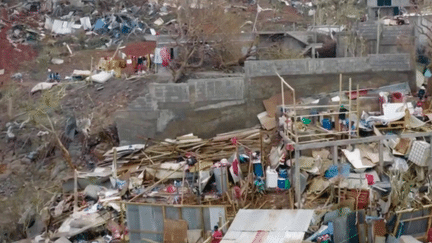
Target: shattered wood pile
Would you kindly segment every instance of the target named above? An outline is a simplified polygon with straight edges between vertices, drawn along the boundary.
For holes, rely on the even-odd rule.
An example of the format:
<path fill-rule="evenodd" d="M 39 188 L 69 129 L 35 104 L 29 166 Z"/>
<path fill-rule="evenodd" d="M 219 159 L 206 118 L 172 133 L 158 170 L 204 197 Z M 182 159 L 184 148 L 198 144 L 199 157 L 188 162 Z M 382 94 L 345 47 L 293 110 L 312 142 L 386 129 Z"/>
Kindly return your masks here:
<path fill-rule="evenodd" d="M 185 155 L 185 153 L 195 153 L 198 159 L 202 162 L 212 163 L 230 157 L 236 152 L 237 146 L 232 143 L 231 139 L 236 138 L 237 142 L 246 147 L 252 149 L 260 149 L 260 128 L 254 128 L 219 134 L 211 139 L 199 139 L 198 137 L 191 135 L 187 135 L 179 137 L 175 140 L 167 139 L 165 141 L 153 142 L 156 144 L 149 146 L 145 146 L 141 149 L 125 150 L 125 153 L 119 152 L 117 154 L 117 164 L 129 164 L 152 165 L 175 160 Z M 98 166 L 108 166 L 112 164 L 113 158 L 113 149 L 105 154 L 105 160 Z"/>

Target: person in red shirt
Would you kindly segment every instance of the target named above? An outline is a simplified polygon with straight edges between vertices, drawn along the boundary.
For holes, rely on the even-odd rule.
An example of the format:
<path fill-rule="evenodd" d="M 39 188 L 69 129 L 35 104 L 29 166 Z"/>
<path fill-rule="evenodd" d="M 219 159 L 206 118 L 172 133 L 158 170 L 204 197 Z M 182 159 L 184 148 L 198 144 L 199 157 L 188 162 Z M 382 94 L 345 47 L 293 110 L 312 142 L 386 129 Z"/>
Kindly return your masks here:
<path fill-rule="evenodd" d="M 211 243 L 218 243 L 222 240 L 223 236 L 222 230 L 221 232 L 218 228 L 218 226 L 214 226 L 214 232 L 212 236 L 212 240 Z"/>

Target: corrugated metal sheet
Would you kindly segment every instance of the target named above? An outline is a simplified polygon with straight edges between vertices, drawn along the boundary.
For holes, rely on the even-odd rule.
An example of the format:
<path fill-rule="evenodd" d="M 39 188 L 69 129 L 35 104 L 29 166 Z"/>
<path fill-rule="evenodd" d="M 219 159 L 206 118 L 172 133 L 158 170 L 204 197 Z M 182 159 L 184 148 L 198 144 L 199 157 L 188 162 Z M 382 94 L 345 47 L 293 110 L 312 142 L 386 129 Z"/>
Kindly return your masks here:
<path fill-rule="evenodd" d="M 226 219 L 225 212 L 225 207 L 221 206 L 200 207 L 188 206 L 179 207 L 159 205 L 137 204 L 126 204 L 126 215 L 129 229 L 130 229 L 130 243 L 141 242 L 143 238 L 149 239 L 158 242 L 163 242 L 164 220 L 163 215 L 163 207 L 165 207 L 165 218 L 175 220 L 182 219 L 187 221 L 189 230 L 199 229 L 203 229 L 206 231 L 212 230 L 214 226 L 218 224 L 220 216 L 224 225 Z M 204 225 L 202 225 L 202 219 L 204 219 Z M 180 219 L 180 210 L 182 216 Z"/>
<path fill-rule="evenodd" d="M 313 215 L 313 210 L 240 210 L 236 216 L 228 231 L 224 237 L 221 243 L 246 243 L 250 242 L 287 243 L 301 243 L 304 237 L 304 233 L 308 228 Z"/>
<path fill-rule="evenodd" d="M 253 242 L 256 240 L 255 242 L 284 243 L 300 243 L 303 241 L 305 233 L 303 232 L 284 232 L 280 231 L 274 232 L 267 232 L 264 235 L 260 236 L 259 232 L 242 232 L 236 231 L 229 234 L 225 235 L 221 243 L 242 243 Z"/>
<path fill-rule="evenodd" d="M 230 230 L 243 231 L 257 231 L 259 230 L 274 231 L 307 232 L 307 230 L 313 215 L 313 210 L 252 210 L 240 210 L 237 214 L 231 226 L 230 225 Z"/>

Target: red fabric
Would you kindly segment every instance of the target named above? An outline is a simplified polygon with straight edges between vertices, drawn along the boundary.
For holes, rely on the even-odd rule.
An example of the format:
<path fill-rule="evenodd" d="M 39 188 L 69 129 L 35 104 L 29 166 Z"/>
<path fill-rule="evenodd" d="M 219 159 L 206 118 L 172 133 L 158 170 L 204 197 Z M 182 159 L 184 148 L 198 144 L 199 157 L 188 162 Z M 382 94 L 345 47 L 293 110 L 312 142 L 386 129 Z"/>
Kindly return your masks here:
<path fill-rule="evenodd" d="M 232 164 L 234 174 L 237 176 L 239 175 L 238 165 L 239 165 L 238 161 L 239 160 L 235 159 Z"/>
<path fill-rule="evenodd" d="M 427 242 L 432 242 L 432 229 L 431 227 L 428 231 L 427 236 Z"/>
<path fill-rule="evenodd" d="M 175 187 L 172 185 L 170 185 L 166 188 L 167 192 L 172 193 L 176 191 Z"/>
<path fill-rule="evenodd" d="M 231 139 L 232 144 L 235 145 L 237 144 L 237 138 L 235 137 Z"/>
<path fill-rule="evenodd" d="M 222 232 L 218 230 L 219 231 L 215 231 L 212 236 L 212 240 L 211 243 L 217 243 L 221 242 L 221 241 L 223 237 L 223 236 Z"/>
<path fill-rule="evenodd" d="M 165 47 L 161 49 L 160 54 L 162 58 L 162 66 L 167 67 L 169 64 L 171 60 L 170 52 L 169 51 L 166 47 Z"/>
<path fill-rule="evenodd" d="M 287 144 L 286 146 L 286 150 L 289 151 L 294 151 L 294 145 L 292 144 Z"/>
<path fill-rule="evenodd" d="M 367 174 L 365 175 L 368 182 L 368 185 L 373 185 L 374 183 L 374 179 L 373 175 L 369 174 Z"/>

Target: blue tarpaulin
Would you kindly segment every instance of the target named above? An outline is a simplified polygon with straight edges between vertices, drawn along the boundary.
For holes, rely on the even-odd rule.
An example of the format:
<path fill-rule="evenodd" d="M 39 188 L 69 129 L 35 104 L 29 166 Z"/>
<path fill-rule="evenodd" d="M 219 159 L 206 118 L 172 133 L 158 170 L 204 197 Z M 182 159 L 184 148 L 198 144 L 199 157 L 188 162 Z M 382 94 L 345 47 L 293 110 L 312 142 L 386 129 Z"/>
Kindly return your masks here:
<path fill-rule="evenodd" d="M 105 23 L 102 19 L 98 19 L 95 24 L 94 26 L 94 30 L 98 30 L 99 29 L 104 28 L 105 24 Z"/>
<path fill-rule="evenodd" d="M 432 75 L 430 70 L 428 68 L 425 73 L 424 72 L 424 76 L 427 78 L 430 78 Z"/>

